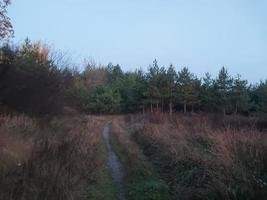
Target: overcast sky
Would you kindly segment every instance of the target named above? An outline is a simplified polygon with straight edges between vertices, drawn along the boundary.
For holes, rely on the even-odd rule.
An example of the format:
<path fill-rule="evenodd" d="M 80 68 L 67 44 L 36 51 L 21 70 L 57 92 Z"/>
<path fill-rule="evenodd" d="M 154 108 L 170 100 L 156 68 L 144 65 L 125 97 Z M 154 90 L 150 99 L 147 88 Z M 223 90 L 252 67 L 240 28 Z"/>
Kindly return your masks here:
<path fill-rule="evenodd" d="M 172 62 L 178 71 L 182 66 L 188 66 L 192 72 L 201 76 L 206 72 L 210 72 L 214 77 L 222 66 L 226 66 L 231 74 L 240 74 L 245 78 L 252 82 L 267 78 L 267 0 L 261 0 L 37 0 L 14 0 L 9 9 L 9 13 L 15 30 L 15 42 L 22 42 L 27 36 L 32 40 L 40 40 L 54 45 L 56 49 L 60 49 L 67 52 L 75 62 L 81 62 L 83 58 L 92 58 L 96 61 L 105 64 L 110 62 L 121 65 L 124 70 L 131 70 L 138 67 L 147 68 L 154 58 L 158 58 L 160 65 L 168 66 Z"/>

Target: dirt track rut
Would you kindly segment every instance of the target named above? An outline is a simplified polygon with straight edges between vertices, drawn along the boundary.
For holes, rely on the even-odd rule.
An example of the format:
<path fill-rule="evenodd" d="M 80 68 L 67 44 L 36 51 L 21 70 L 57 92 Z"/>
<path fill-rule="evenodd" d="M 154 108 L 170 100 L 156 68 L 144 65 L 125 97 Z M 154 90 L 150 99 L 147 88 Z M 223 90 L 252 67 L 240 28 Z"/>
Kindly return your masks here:
<path fill-rule="evenodd" d="M 105 143 L 107 150 L 108 164 L 107 162 L 109 169 L 110 169 L 113 180 L 117 188 L 118 194 L 118 200 L 126 200 L 125 196 L 124 181 L 123 182 L 124 177 L 124 173 L 122 164 L 120 162 L 118 157 L 114 151 L 110 143 L 110 130 L 109 125 L 110 124 L 106 125 L 103 131 L 103 135 Z"/>

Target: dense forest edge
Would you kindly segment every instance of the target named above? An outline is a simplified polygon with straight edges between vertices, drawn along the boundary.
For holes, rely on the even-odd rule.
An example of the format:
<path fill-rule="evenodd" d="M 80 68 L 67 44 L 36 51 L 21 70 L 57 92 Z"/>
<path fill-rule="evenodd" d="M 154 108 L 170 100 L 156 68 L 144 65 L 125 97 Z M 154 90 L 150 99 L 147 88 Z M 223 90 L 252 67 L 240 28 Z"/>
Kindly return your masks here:
<path fill-rule="evenodd" d="M 79 67 L 80 70 L 71 66 L 64 60 L 64 55 L 51 51 L 48 46 L 39 42 L 33 43 L 27 40 L 19 46 L 3 45 L 0 49 L 1 54 L 0 59 L 0 89 L 1 93 L 0 98 L 1 109 L 13 109 L 20 112 L 31 114 L 39 114 L 60 113 L 64 107 L 74 108 L 85 113 L 102 114 L 135 113 L 143 113 L 147 112 L 156 113 L 167 113 L 171 114 L 177 112 L 208 113 L 237 114 L 246 115 L 265 114 L 267 111 L 267 81 L 261 81 L 256 84 L 250 84 L 239 75 L 231 76 L 225 67 L 222 67 L 215 79 L 208 72 L 204 77 L 200 78 L 195 75 L 185 66 L 176 72 L 174 65 L 170 65 L 169 67 L 159 66 L 155 59 L 146 72 L 140 69 L 124 72 L 119 65 L 108 64 L 107 66 L 97 65 L 93 62 L 87 62 L 84 67 Z"/>

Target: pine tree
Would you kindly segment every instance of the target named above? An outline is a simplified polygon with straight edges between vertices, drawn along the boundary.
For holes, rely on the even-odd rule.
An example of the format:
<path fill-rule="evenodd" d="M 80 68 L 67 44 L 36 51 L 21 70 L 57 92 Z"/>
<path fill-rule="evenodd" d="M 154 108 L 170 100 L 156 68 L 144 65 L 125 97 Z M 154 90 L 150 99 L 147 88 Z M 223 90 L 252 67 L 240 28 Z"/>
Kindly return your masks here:
<path fill-rule="evenodd" d="M 254 105 L 254 111 L 259 112 L 267 113 L 267 79 L 265 82 L 261 81 L 260 84 L 257 85 L 252 88 L 251 95 L 251 100 Z"/>
<path fill-rule="evenodd" d="M 167 71 L 167 75 L 166 73 L 167 79 L 167 97 L 169 104 L 169 114 L 172 115 L 173 111 L 173 103 L 175 99 L 175 91 L 177 78 L 177 74 L 173 66 L 174 65 L 170 65 Z"/>
<path fill-rule="evenodd" d="M 166 69 L 163 67 L 161 67 L 159 71 L 158 81 L 159 95 L 159 100 L 161 107 L 161 112 L 164 112 L 164 104 L 167 99 L 168 93 L 168 89 L 167 74 Z"/>
<path fill-rule="evenodd" d="M 247 80 L 242 80 L 240 75 L 236 75 L 238 76 L 234 79 L 233 84 L 231 95 L 233 103 L 234 109 L 234 113 L 236 114 L 240 111 L 246 111 L 248 110 L 248 106 L 249 98 L 248 91 L 247 87 L 248 88 L 247 84 L 248 84 Z"/>
<path fill-rule="evenodd" d="M 148 83 L 148 93 L 150 101 L 150 111 L 153 112 L 153 105 L 156 104 L 157 110 L 158 112 L 159 106 L 160 89 L 159 86 L 159 78 L 160 70 L 156 58 L 153 62 L 153 65 L 149 67 L 149 71 L 147 75 Z"/>
<path fill-rule="evenodd" d="M 191 73 L 189 71 L 187 67 L 185 67 L 180 71 L 178 73 L 178 78 L 177 82 L 178 90 L 178 96 L 181 104 L 183 104 L 183 110 L 185 114 L 187 111 L 187 106 L 190 105 L 192 106 L 192 110 L 193 112 L 193 107 L 196 103 L 198 99 L 198 96 L 197 87 L 199 84 L 199 83 L 196 77 Z"/>
<path fill-rule="evenodd" d="M 224 66 L 219 72 L 219 73 L 218 77 L 215 83 L 215 87 L 217 96 L 216 98 L 216 102 L 219 107 L 219 108 L 223 113 L 225 116 L 227 108 L 229 108 L 230 104 L 230 99 L 231 101 L 230 94 L 232 87 L 233 80 L 231 77 L 228 73 L 227 69 Z"/>
<path fill-rule="evenodd" d="M 209 73 L 206 73 L 204 78 L 203 79 L 203 83 L 201 87 L 200 97 L 201 101 L 201 105 L 205 112 L 206 111 L 210 111 L 215 107 L 214 104 L 214 81 Z"/>

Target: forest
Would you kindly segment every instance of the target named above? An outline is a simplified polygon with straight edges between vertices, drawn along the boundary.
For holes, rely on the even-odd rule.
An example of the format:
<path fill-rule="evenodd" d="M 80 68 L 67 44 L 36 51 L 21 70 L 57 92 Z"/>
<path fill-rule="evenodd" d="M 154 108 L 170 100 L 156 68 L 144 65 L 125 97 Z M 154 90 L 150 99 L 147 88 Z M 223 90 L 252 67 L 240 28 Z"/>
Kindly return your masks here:
<path fill-rule="evenodd" d="M 98 113 L 102 114 L 135 113 L 156 112 L 173 114 L 178 112 L 207 113 L 239 114 L 246 115 L 263 114 L 267 112 L 267 81 L 261 81 L 256 84 L 251 84 L 239 75 L 231 76 L 226 67 L 222 67 L 215 79 L 207 72 L 204 77 L 198 77 L 186 67 L 181 67 L 178 72 L 173 65 L 167 67 L 159 66 L 156 58 L 146 71 L 139 69 L 124 72 L 119 65 L 108 64 L 107 66 L 97 65 L 93 61 L 85 63 L 81 71 L 72 66 L 68 66 L 63 59 L 63 55 L 51 52 L 48 46 L 39 42 L 32 43 L 27 39 L 24 43 L 17 47 L 6 45 L 1 47 L 1 94 L 0 98 L 2 106 L 13 108 L 29 114 L 47 114 L 51 112 L 58 112 L 65 106 L 74 107 L 83 112 L 94 114 Z"/>
<path fill-rule="evenodd" d="M 162 67 L 156 58 L 145 68 L 137 68 L 133 70 L 123 70 L 119 64 L 101 65 L 89 59 L 78 65 L 69 61 L 65 54 L 40 41 L 32 41 L 28 38 L 18 44 L 13 44 L 14 30 L 6 9 L 12 3 L 8 0 L 0 0 L 0 200 L 154 200 L 265 200 L 267 195 L 267 80 L 260 80 L 256 83 L 252 83 L 237 74 L 230 74 L 230 69 L 222 66 L 215 77 L 208 73 L 201 77 L 197 76 L 189 67 L 171 65 Z"/>

